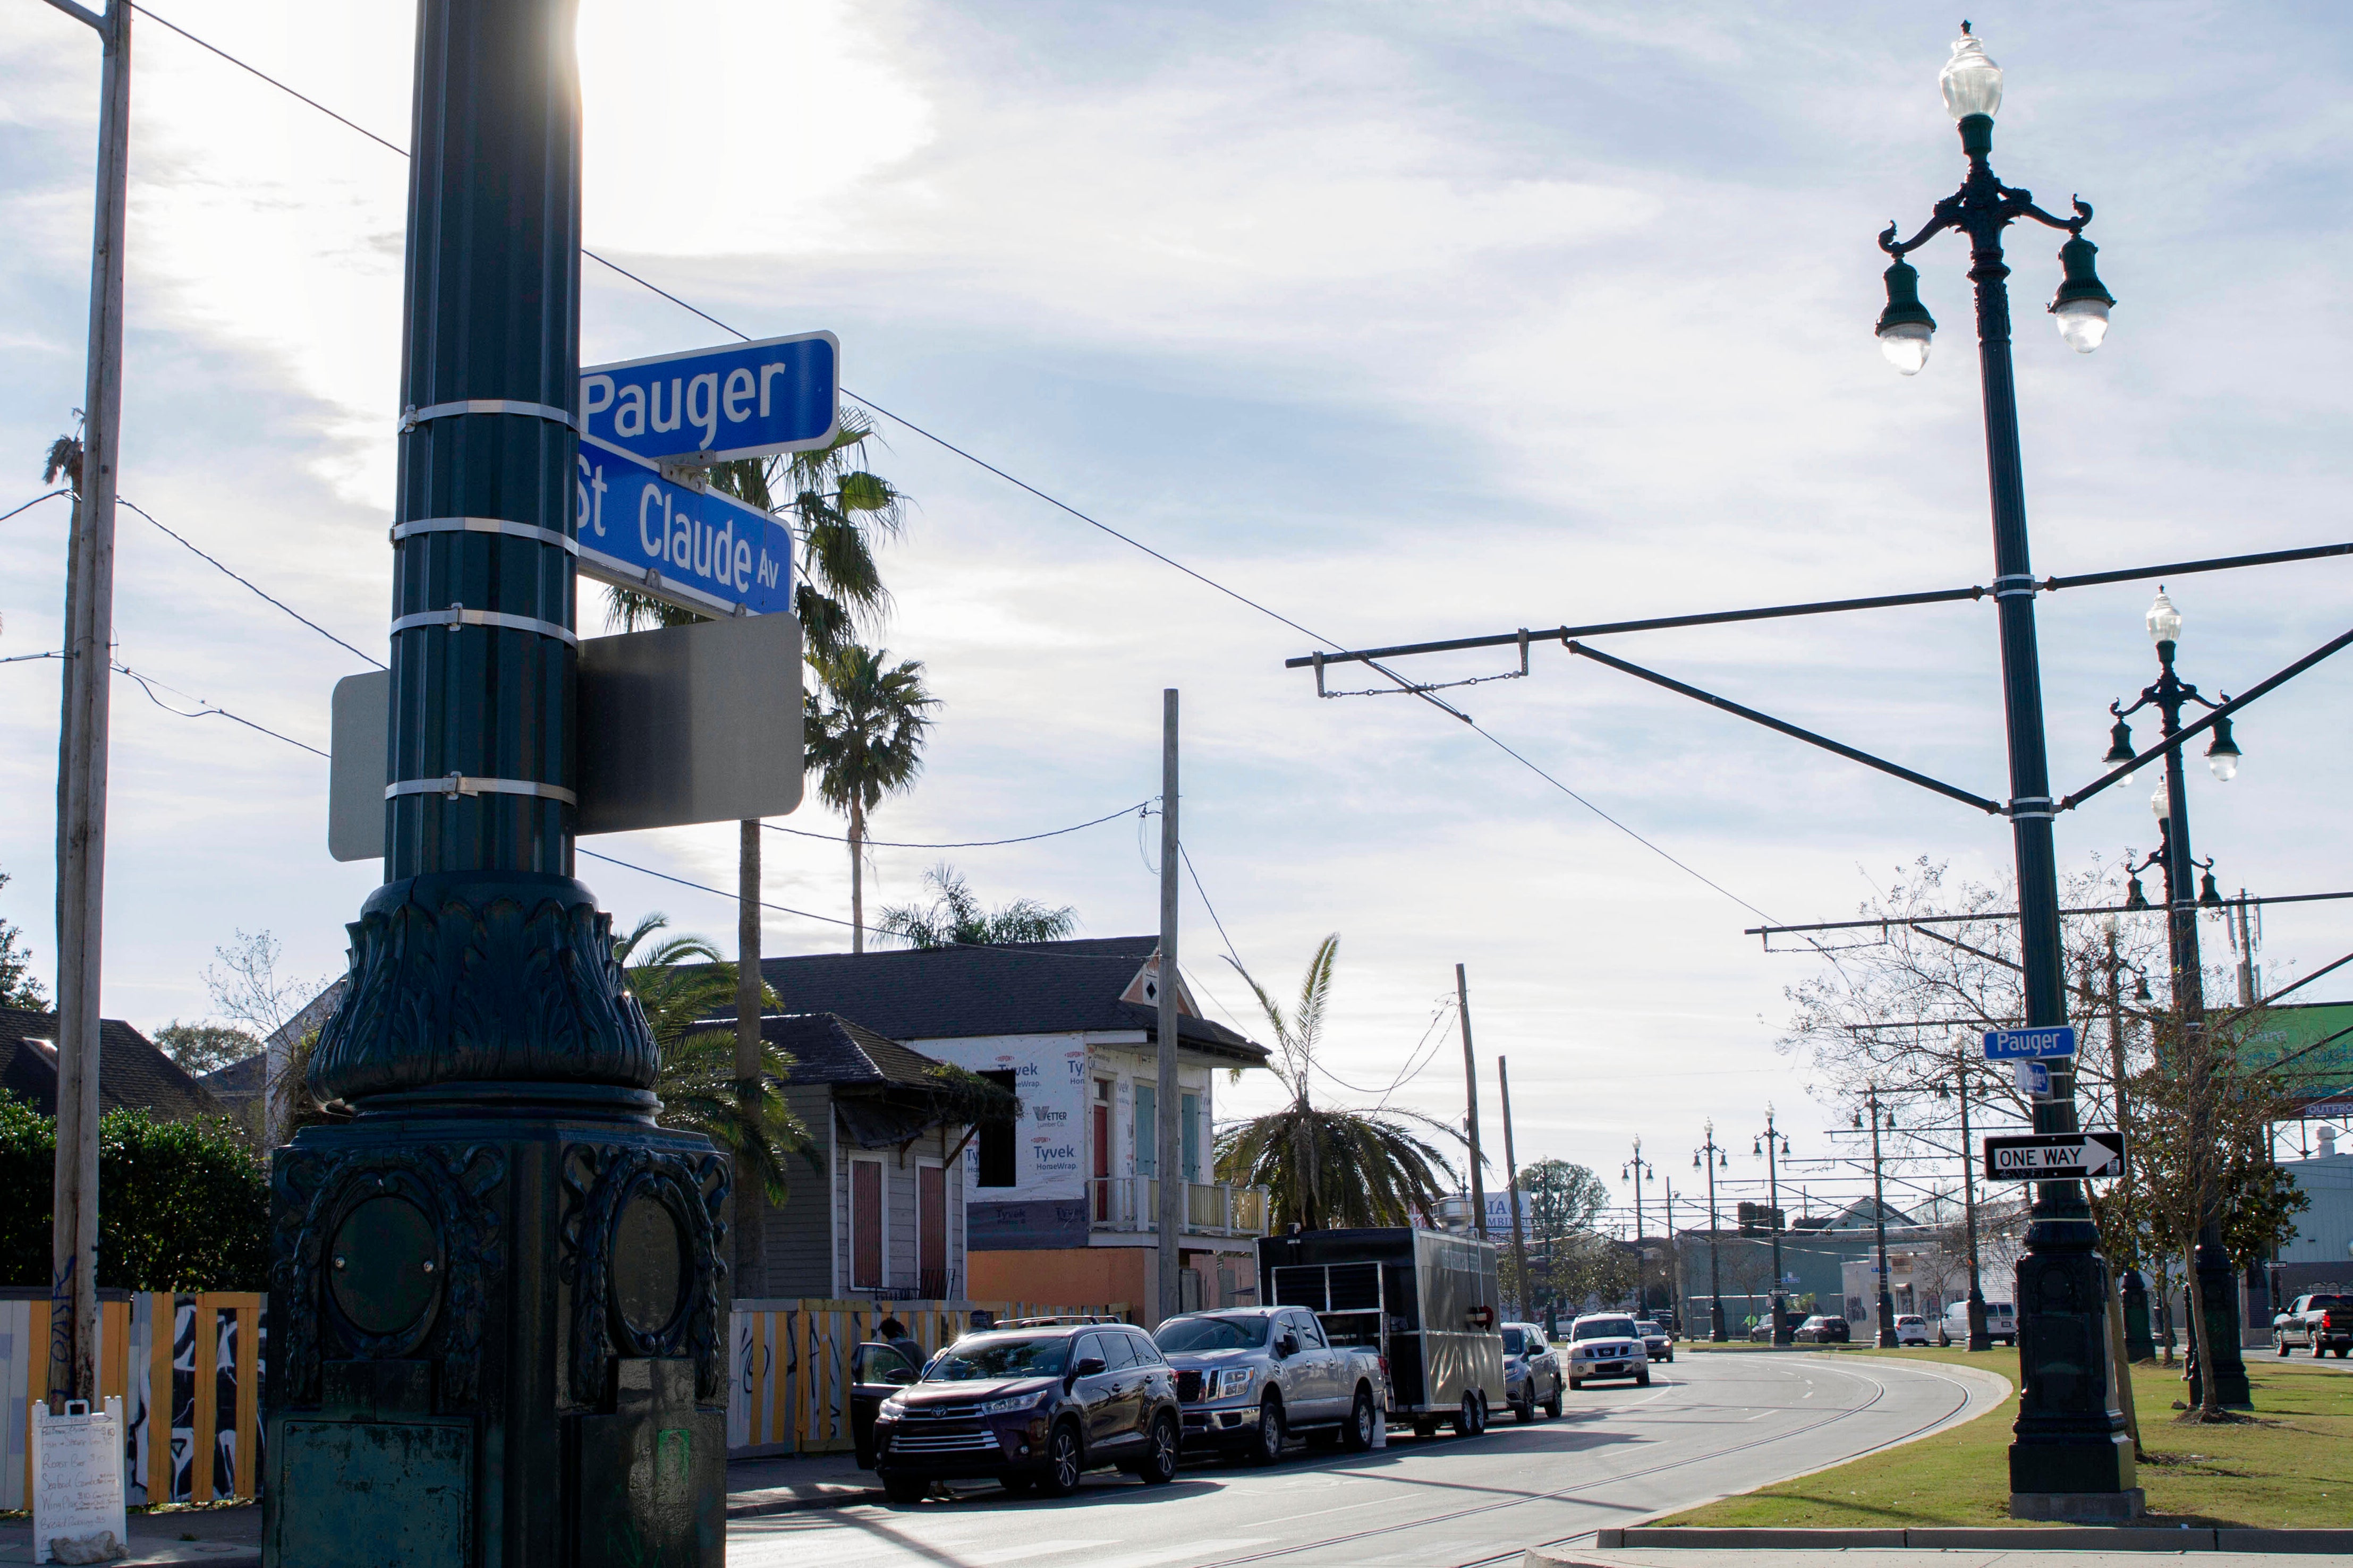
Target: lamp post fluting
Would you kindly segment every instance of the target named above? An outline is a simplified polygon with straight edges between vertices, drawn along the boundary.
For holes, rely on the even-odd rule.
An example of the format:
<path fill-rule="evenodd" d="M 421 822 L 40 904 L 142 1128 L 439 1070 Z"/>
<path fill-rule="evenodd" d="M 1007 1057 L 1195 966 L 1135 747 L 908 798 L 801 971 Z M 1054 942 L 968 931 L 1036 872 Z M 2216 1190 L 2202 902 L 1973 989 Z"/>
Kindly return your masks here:
<path fill-rule="evenodd" d="M 1716 1170 L 1728 1162 L 1725 1151 L 1714 1142 L 1712 1118 L 1705 1124 L 1706 1140 L 1694 1153 L 1694 1165 L 1706 1170 L 1708 1192 L 1710 1287 L 1710 1337 L 1713 1342 L 1725 1343 L 1728 1338 L 1722 1300 L 1720 1271 L 1720 1219 L 1715 1193 Z"/>
<path fill-rule="evenodd" d="M 2252 1398 L 2242 1351 L 2235 1282 L 2220 1228 L 2219 1170 L 2213 1149 L 2212 1104 L 2213 1054 L 2204 1019 L 2201 962 L 2197 921 L 2199 908 L 2222 905 L 2211 866 L 2193 857 L 2180 744 L 2166 747 L 2164 786 L 2150 802 L 2159 819 L 2160 847 L 2135 873 L 2152 863 L 2163 868 L 2175 1038 L 2171 1070 L 2187 1078 L 2189 1142 L 2200 1164 L 2194 1176 L 2200 1222 L 2193 1263 L 2198 1301 L 2192 1381 L 2194 1394 L 2208 1407 L 2247 1407 Z M 2145 707 L 2158 710 L 2162 736 L 2171 742 L 2181 728 L 2181 712 L 2189 705 L 2218 707 L 2179 676 L 2175 664 L 2183 618 L 2161 587 L 2145 619 L 2159 661 L 2158 677 L 2128 709 L 2113 702 L 2112 759 L 2120 745 L 2130 758 L 2127 720 Z M 2226 717 L 2216 721 L 2206 755 L 2217 779 L 2226 783 L 2235 775 L 2242 757 Z"/>
<path fill-rule="evenodd" d="M 1768 1166 L 1768 1208 L 1767 1222 L 1770 1234 L 1773 1278 L 1769 1297 L 1771 1318 L 1771 1343 L 1785 1346 L 1793 1342 L 1791 1327 L 1787 1321 L 1783 1258 L 1781 1239 L 1782 1225 L 1778 1192 L 1778 1155 L 1788 1154 L 1787 1139 L 1777 1133 L 1773 1110 L 1768 1107 L 1767 1127 L 1752 1146 L 1752 1156 L 1761 1152 Z"/>
<path fill-rule="evenodd" d="M 2067 1021 L 2053 832 L 2024 498 L 2002 231 L 2024 217 L 2068 234 L 2060 254 L 2065 278 L 2050 307 L 2064 342 L 2081 353 L 2099 346 L 2114 300 L 2094 273 L 2095 247 L 2082 235 L 2094 211 L 2078 198 L 2068 219 L 2042 211 L 2028 191 L 2004 186 L 1989 166 L 1994 120 L 2002 101 L 2003 74 L 1965 26 L 1939 80 L 1968 163 L 1964 182 L 1914 237 L 1899 241 L 1892 222 L 1879 239 L 1892 261 L 1885 273 L 1887 303 L 1876 330 L 1889 359 L 1907 375 L 1925 363 L 1935 321 L 1918 299 L 1918 276 L 1905 257 L 1948 228 L 1970 240 L 1995 563 L 1994 584 L 2004 686 L 2025 1024 L 2060 1026 Z M 2142 1510 L 2131 1445 L 2106 1351 L 2109 1279 L 2082 1182 L 2039 1183 L 2017 1283 L 2021 1341 L 2021 1405 L 2010 1457 L 2013 1517 L 2134 1517 Z M 2037 1133 L 2077 1132 L 2072 1059 L 2054 1064 L 2051 1090 L 2033 1103 Z"/>

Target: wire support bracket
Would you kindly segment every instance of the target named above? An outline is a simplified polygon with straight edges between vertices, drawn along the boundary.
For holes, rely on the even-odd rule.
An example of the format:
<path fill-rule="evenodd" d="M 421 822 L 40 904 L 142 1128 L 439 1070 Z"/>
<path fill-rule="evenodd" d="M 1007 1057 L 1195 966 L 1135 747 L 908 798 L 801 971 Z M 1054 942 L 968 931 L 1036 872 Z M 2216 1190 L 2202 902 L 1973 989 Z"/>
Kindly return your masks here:
<path fill-rule="evenodd" d="M 441 418 L 469 415 L 508 415 L 537 418 L 565 426 L 577 433 L 583 429 L 581 419 L 568 410 L 535 402 L 506 399 L 465 399 L 420 406 L 410 405 L 403 409 L 398 427 L 401 434 L 409 433 L 424 423 Z"/>
<path fill-rule="evenodd" d="M 577 793 L 563 786 L 533 781 L 473 776 L 453 772 L 441 777 L 399 781 L 385 786 L 385 798 L 389 800 L 406 795 L 438 795 L 450 800 L 490 795 L 512 795 L 549 799 L 577 806 Z"/>
<path fill-rule="evenodd" d="M 579 640 L 575 632 L 555 622 L 507 613 L 467 608 L 455 605 L 447 609 L 415 613 L 398 617 L 391 624 L 390 632 L 395 635 L 409 630 L 443 626 L 454 631 L 469 626 L 519 630 L 552 637 L 576 647 Z"/>
<path fill-rule="evenodd" d="M 1324 681 L 1326 657 L 1320 652 L 1311 657 L 1316 682 L 1316 693 L 1319 699 L 1405 694 L 1425 696 L 1430 692 L 1503 680 L 1524 679 L 1530 675 L 1529 648 L 1532 633 L 1525 627 L 1518 629 L 1516 638 L 1519 653 L 1518 670 L 1431 683 L 1402 682 L 1389 687 L 1341 690 L 1327 689 Z"/>
<path fill-rule="evenodd" d="M 465 532 L 512 537 L 557 547 L 576 557 L 580 548 L 576 539 L 557 530 L 501 519 L 464 516 L 420 519 L 394 524 L 388 532 L 391 542 L 396 543 L 413 536 L 448 532 Z"/>

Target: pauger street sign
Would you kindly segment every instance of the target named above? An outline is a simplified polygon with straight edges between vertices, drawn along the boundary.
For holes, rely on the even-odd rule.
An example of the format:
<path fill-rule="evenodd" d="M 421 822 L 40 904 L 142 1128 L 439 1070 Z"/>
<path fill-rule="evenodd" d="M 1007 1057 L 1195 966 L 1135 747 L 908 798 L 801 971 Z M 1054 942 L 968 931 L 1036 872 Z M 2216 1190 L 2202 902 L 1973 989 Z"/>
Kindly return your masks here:
<path fill-rule="evenodd" d="M 2072 1026 L 1993 1030 L 1983 1036 L 1985 1054 L 1988 1060 L 2007 1060 L 2071 1057 L 2076 1054 L 2076 1035 Z"/>
<path fill-rule="evenodd" d="M 584 435 L 650 461 L 691 466 L 825 447 L 838 431 L 839 390 L 839 342 L 831 332 L 816 332 L 582 368 L 580 388 Z"/>
<path fill-rule="evenodd" d="M 1989 1180 L 2041 1180 L 2120 1175 L 2124 1169 L 2125 1140 L 2119 1131 L 2092 1131 L 2069 1134 L 1989 1137 L 1984 1143 L 1985 1172 Z"/>
<path fill-rule="evenodd" d="M 592 437 L 580 442 L 576 498 L 581 572 L 586 576 L 635 590 L 708 616 L 789 613 L 793 599 L 792 540 L 786 527 L 757 508 L 719 492 L 704 490 L 667 479 L 656 467 Z"/>

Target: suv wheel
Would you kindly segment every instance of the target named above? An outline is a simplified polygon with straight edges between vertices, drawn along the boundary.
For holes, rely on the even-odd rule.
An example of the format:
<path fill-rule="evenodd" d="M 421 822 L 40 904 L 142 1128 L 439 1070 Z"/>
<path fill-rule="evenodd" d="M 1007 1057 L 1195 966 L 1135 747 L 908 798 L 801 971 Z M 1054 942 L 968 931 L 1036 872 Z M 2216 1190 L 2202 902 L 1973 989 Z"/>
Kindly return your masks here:
<path fill-rule="evenodd" d="M 1649 1369 L 1646 1365 L 1636 1373 L 1634 1382 L 1636 1387 L 1649 1387 L 1651 1384 L 1651 1378 Z"/>
<path fill-rule="evenodd" d="M 1008 1493 L 1015 1495 L 1028 1495 L 1036 1489 L 1038 1479 L 1035 1475 L 1028 1472 L 1010 1472 L 998 1477 L 999 1483 Z"/>
<path fill-rule="evenodd" d="M 1522 1424 L 1533 1424 L 1537 1415 L 1533 1379 L 1524 1387 L 1524 1400 L 1512 1405 L 1515 1419 Z"/>
<path fill-rule="evenodd" d="M 1285 1442 L 1286 1433 L 1281 1401 L 1275 1394 L 1270 1393 L 1262 1398 L 1256 1440 L 1250 1451 L 1250 1458 L 1257 1464 L 1271 1464 L 1280 1460 Z"/>
<path fill-rule="evenodd" d="M 1561 1383 L 1556 1379 L 1552 1394 L 1545 1403 L 1544 1408 L 1547 1418 L 1556 1419 L 1561 1416 L 1563 1410 L 1563 1395 Z"/>
<path fill-rule="evenodd" d="M 1385 1419 L 1377 1409 L 1370 1390 L 1359 1387 L 1344 1436 L 1344 1445 L 1349 1451 L 1361 1452 L 1372 1448 L 1377 1436 L 1376 1422 Z"/>
<path fill-rule="evenodd" d="M 1038 1483 L 1039 1492 L 1050 1497 L 1067 1497 L 1078 1489 L 1083 1471 L 1082 1451 L 1077 1428 L 1071 1423 L 1057 1424 L 1049 1438 L 1047 1466 Z"/>
<path fill-rule="evenodd" d="M 888 1500 L 894 1505 L 908 1506 L 919 1503 L 929 1494 L 930 1483 L 923 1478 L 892 1475 L 883 1477 L 883 1487 Z"/>
<path fill-rule="evenodd" d="M 1173 1481 L 1178 1468 L 1179 1439 L 1176 1417 L 1164 1412 L 1154 1420 L 1149 1434 L 1145 1457 L 1136 1468 L 1137 1478 L 1147 1485 L 1164 1485 Z"/>

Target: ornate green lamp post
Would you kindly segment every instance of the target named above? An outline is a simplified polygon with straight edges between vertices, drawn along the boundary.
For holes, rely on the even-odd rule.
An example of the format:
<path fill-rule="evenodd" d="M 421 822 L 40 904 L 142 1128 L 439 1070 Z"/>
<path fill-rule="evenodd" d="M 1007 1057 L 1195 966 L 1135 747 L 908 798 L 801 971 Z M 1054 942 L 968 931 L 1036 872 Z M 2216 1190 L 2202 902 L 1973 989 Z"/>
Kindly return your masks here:
<path fill-rule="evenodd" d="M 657 1052 L 588 889 L 573 879 L 580 138 L 572 0 L 421 0 L 418 23 L 395 555 L 385 882 L 353 923 L 349 983 L 311 1058 L 311 1091 L 355 1108 L 349 1124 L 308 1129 L 275 1155 L 265 1554 L 286 1568 L 436 1563 L 715 1565 L 723 1560 L 726 1272 L 721 1243 L 728 1165 L 705 1140 L 655 1126 Z"/>
<path fill-rule="evenodd" d="M 2064 220 L 2039 208 L 2029 192 L 2003 185 L 1989 167 L 1993 124 L 2002 99 L 2002 74 L 1965 24 L 1939 81 L 1947 106 L 1956 121 L 1969 169 L 1958 191 L 1938 203 L 1922 230 L 1899 243 L 1893 223 L 1879 239 L 1893 262 L 1886 271 L 1887 303 L 1876 329 L 1886 357 L 1907 376 L 1925 364 L 1935 324 L 1917 295 L 1917 274 L 1905 257 L 1947 228 L 1970 239 L 1996 564 L 1994 585 L 2003 667 L 2014 845 L 2019 888 L 2025 1019 L 2031 1027 L 2067 1023 L 2052 827 L 2020 446 L 2002 231 L 2023 217 L 2069 234 L 2061 253 L 2064 279 L 2050 308 L 2064 342 L 2084 353 L 2099 346 L 2113 300 L 2094 272 L 2094 247 L 2082 237 L 2093 210 L 2079 199 Z M 2021 1410 L 2009 1458 L 2014 1517 L 2106 1519 L 2137 1516 L 2143 1505 L 2107 1347 L 2111 1281 L 2081 1181 L 2039 1183 L 2015 1294 L 2021 1326 Z M 2038 1133 L 2078 1131 L 2072 1058 L 2054 1064 L 2051 1091 L 2033 1105 Z"/>

